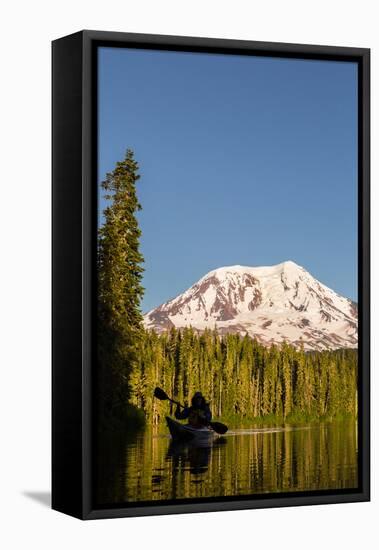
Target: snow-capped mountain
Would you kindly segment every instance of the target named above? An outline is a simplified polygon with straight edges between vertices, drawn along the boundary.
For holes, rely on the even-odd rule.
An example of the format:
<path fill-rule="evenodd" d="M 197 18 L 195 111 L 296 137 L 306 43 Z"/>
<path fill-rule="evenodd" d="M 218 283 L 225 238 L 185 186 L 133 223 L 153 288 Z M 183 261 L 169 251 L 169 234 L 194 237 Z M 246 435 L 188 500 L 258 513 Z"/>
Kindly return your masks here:
<path fill-rule="evenodd" d="M 265 267 L 249 267 L 239 266 L 223 267 L 210 272 L 179 296 L 144 314 L 145 327 L 160 333 L 172 327 L 182 328 L 188 326 L 200 331 L 216 328 L 219 334 L 232 333 L 249 334 L 264 345 L 279 344 L 284 340 L 298 348 L 302 343 L 305 350 L 318 350 L 357 347 L 357 330 L 358 320 L 356 303 L 338 294 L 318 281 L 303 268 L 291 261 L 287 261 L 277 265 Z"/>

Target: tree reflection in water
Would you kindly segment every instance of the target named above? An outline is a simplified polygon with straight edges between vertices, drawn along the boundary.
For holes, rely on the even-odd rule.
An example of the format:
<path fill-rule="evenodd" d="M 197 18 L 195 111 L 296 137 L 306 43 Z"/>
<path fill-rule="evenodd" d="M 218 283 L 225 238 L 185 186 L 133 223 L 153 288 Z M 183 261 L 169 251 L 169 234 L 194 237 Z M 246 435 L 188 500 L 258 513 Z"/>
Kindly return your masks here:
<path fill-rule="evenodd" d="M 102 446 L 98 458 L 97 481 L 97 501 L 104 504 L 144 501 L 168 500 L 284 492 L 355 488 L 358 482 L 357 455 L 357 427 L 354 421 L 285 427 L 240 429 L 228 432 L 227 436 L 195 445 L 174 443 L 165 433 L 157 433 L 147 430 L 134 438 L 118 442 L 113 438 Z"/>

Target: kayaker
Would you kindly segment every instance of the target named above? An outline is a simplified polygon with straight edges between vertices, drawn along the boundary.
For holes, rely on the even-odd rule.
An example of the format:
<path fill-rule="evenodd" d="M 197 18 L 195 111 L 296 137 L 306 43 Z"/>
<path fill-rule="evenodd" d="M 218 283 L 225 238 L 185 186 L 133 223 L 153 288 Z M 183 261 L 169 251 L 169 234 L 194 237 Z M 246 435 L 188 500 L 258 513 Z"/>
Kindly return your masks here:
<path fill-rule="evenodd" d="M 186 406 L 181 410 L 179 406 L 177 408 L 175 412 L 175 416 L 178 420 L 182 420 L 187 419 L 189 424 L 194 427 L 200 427 L 208 425 L 212 418 L 212 414 L 209 406 L 201 392 L 197 391 L 192 398 L 190 407 Z"/>

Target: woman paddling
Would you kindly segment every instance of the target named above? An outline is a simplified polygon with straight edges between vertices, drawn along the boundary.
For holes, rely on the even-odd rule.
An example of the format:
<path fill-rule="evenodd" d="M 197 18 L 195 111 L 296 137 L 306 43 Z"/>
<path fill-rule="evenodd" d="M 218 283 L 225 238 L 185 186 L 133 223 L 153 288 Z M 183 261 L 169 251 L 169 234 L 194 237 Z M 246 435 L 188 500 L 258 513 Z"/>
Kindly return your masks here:
<path fill-rule="evenodd" d="M 176 419 L 181 420 L 188 419 L 188 423 L 193 427 L 198 428 L 205 426 L 209 424 L 212 418 L 212 414 L 209 405 L 206 401 L 201 392 L 196 392 L 192 398 L 190 407 L 186 406 L 181 411 L 179 405 L 176 409 L 175 414 Z"/>

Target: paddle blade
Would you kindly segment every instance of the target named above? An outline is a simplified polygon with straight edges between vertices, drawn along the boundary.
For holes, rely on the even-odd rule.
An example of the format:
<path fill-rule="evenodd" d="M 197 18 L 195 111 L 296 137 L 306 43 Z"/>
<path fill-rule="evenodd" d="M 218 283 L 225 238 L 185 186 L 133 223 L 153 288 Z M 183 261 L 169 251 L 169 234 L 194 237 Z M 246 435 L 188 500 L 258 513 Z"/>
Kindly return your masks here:
<path fill-rule="evenodd" d="M 155 397 L 160 400 L 167 400 L 168 398 L 167 394 L 161 388 L 157 387 L 154 390 L 154 397 Z"/>
<path fill-rule="evenodd" d="M 220 422 L 211 422 L 210 425 L 215 432 L 219 434 L 224 434 L 228 431 L 228 427 L 224 424 Z"/>

